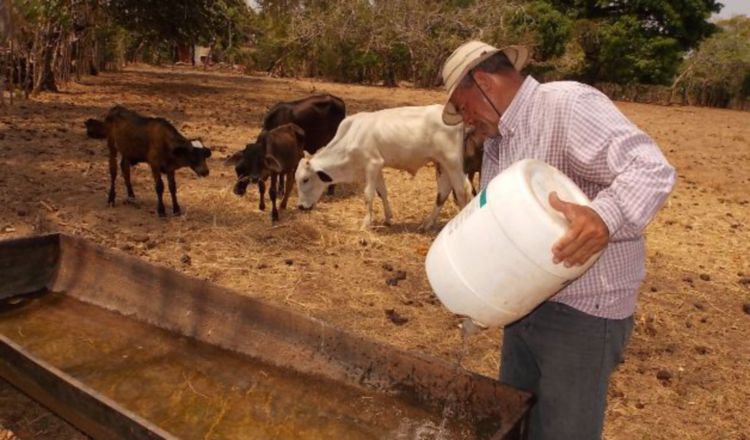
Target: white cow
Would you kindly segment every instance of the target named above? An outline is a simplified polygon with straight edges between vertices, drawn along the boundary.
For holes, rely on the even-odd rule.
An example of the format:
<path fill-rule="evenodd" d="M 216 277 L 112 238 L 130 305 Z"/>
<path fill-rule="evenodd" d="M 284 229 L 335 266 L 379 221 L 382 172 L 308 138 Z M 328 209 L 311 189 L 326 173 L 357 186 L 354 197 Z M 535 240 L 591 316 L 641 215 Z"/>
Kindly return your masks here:
<path fill-rule="evenodd" d="M 442 122 L 443 105 L 431 105 L 422 107 L 401 107 L 372 112 L 363 112 L 344 118 L 333 139 L 324 147 L 311 156 L 303 158 L 298 165 L 295 176 L 301 209 L 311 209 L 329 185 L 365 179 L 365 195 L 367 210 L 363 223 L 363 228 L 371 227 L 373 199 L 376 193 L 381 197 L 384 208 L 385 224 L 390 226 L 392 215 L 383 175 L 383 167 L 405 170 L 413 175 L 428 162 L 436 162 L 438 194 L 434 210 L 425 220 L 419 228 L 427 229 L 433 226 L 446 199 L 452 190 L 455 194 L 457 204 L 462 207 L 467 203 L 471 187 L 463 171 L 463 125 L 449 126 Z"/>

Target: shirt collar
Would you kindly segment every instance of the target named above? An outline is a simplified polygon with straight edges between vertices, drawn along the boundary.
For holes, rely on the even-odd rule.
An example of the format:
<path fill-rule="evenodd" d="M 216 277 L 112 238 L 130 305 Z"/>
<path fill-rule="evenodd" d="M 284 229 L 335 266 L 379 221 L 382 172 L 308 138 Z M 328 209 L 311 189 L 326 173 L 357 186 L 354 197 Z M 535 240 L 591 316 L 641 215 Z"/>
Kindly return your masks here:
<path fill-rule="evenodd" d="M 530 76 L 527 76 L 515 96 L 506 110 L 501 116 L 498 125 L 499 132 L 502 137 L 512 133 L 521 115 L 528 106 L 540 83 Z"/>

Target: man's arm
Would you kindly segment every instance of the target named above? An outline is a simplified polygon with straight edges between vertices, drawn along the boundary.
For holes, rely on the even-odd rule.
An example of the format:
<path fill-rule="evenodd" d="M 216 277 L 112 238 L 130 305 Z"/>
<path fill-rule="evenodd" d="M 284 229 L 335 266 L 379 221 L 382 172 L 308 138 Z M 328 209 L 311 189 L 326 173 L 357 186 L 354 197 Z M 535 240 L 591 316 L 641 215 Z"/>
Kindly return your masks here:
<path fill-rule="evenodd" d="M 567 138 L 567 158 L 574 172 L 583 178 L 607 187 L 596 195 L 589 208 L 578 205 L 550 200 L 554 207 L 563 213 L 571 223 L 570 231 L 553 247 L 556 262 L 564 261 L 568 264 L 582 264 L 593 254 L 604 248 L 608 241 L 625 240 L 639 236 L 664 202 L 671 191 L 675 181 L 675 170 L 666 160 L 653 140 L 629 121 L 605 95 L 593 91 L 580 97 L 574 105 Z"/>

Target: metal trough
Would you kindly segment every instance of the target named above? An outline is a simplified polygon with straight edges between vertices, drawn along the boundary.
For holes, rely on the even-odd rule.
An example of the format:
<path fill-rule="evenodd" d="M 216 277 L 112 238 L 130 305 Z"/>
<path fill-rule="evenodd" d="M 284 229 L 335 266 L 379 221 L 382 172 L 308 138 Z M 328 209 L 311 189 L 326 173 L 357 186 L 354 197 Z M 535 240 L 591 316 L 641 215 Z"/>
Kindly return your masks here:
<path fill-rule="evenodd" d="M 532 396 L 432 357 L 406 352 L 341 330 L 322 321 L 211 284 L 66 235 L 55 234 L 0 242 L 0 376 L 92 437 L 101 439 L 222 438 L 352 438 L 394 439 L 465 438 L 512 439 L 523 438 Z"/>

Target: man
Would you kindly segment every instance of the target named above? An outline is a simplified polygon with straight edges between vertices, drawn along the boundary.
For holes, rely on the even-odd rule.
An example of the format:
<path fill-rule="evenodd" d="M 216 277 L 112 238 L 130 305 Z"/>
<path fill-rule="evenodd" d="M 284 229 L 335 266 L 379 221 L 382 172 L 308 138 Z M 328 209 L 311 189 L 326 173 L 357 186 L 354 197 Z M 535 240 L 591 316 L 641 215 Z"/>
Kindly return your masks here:
<path fill-rule="evenodd" d="M 504 328 L 500 377 L 504 383 L 533 392 L 538 400 L 530 416 L 529 435 L 531 439 L 579 440 L 598 439 L 602 434 L 609 377 L 621 358 L 632 329 L 637 292 L 645 274 L 645 250 L 642 232 L 664 201 L 674 185 L 675 173 L 653 141 L 626 118 L 605 95 L 593 88 L 576 82 L 539 83 L 531 77 L 523 78 L 519 72 L 529 58 L 526 48 L 516 46 L 499 49 L 478 41 L 471 41 L 457 48 L 444 63 L 442 74 L 449 98 L 442 118 L 449 125 L 465 122 L 486 138 L 481 176 L 482 189 L 498 173 L 516 161 L 528 158 L 539 159 L 559 169 L 574 181 L 593 202 L 588 207 L 560 200 L 555 193 L 549 194 L 549 203 L 569 221 L 569 230 L 552 248 L 550 257 L 556 264 L 581 265 L 597 252 L 605 249 L 598 261 L 583 275 L 525 317 Z"/>

